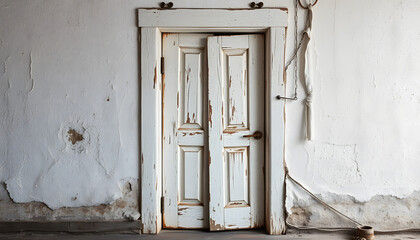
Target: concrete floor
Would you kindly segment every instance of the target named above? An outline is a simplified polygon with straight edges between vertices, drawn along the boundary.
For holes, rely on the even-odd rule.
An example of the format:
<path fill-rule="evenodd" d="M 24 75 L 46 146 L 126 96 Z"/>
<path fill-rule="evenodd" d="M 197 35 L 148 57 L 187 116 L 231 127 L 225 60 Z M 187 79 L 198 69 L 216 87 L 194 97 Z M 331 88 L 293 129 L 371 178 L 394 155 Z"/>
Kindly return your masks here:
<path fill-rule="evenodd" d="M 27 233 L 5 234 L 0 234 L 0 240 L 19 240 L 23 239 L 38 240 L 53 240 L 57 239 L 64 240 L 70 239 L 75 240 L 112 240 L 116 239 L 120 240 L 155 239 L 197 239 L 201 240 L 206 239 L 272 239 L 293 240 L 302 239 L 300 240 L 313 239 L 338 240 L 350 240 L 355 238 L 348 233 L 332 233 L 310 232 L 301 232 L 293 230 L 288 231 L 288 235 L 276 236 L 271 236 L 264 233 L 264 231 L 240 231 L 210 232 L 187 230 L 166 230 L 158 235 L 141 235 L 133 233 L 117 234 L 89 234 L 49 233 Z M 416 239 L 420 239 L 420 233 L 399 233 L 401 234 L 383 235 L 376 235 L 376 240 L 395 240 Z"/>

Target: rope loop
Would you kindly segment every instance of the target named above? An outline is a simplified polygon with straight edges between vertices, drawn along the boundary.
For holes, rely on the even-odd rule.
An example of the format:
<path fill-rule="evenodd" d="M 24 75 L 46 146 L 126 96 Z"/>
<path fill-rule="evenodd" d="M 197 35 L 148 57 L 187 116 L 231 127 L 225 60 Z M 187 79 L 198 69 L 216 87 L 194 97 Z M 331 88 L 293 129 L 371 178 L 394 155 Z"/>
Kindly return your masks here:
<path fill-rule="evenodd" d="M 316 0 L 314 4 L 313 5 L 310 0 L 310 3 L 309 2 L 308 6 L 305 7 L 301 2 L 301 0 L 298 0 L 299 5 L 304 9 L 308 9 L 309 8 L 309 4 L 310 5 L 313 7 L 318 3 L 318 0 Z"/>

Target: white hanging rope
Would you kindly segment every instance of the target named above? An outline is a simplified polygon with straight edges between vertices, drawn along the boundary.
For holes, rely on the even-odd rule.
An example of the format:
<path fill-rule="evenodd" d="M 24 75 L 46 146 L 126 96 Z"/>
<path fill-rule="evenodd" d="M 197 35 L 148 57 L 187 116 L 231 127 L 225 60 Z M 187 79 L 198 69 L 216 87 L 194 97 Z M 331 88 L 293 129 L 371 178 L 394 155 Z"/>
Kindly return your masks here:
<path fill-rule="evenodd" d="M 311 40 L 312 29 L 313 9 L 313 5 L 309 2 L 308 9 L 308 16 L 307 20 L 308 24 L 303 34 L 306 40 L 305 59 L 305 65 L 304 72 L 305 80 L 306 94 L 307 92 L 306 101 L 306 139 L 309 141 L 313 140 L 313 130 L 312 132 L 313 126 L 312 104 L 313 96 L 313 71 L 312 66 L 313 68 L 312 60 L 313 44 Z"/>
<path fill-rule="evenodd" d="M 298 71 L 298 53 L 304 42 L 305 44 L 305 67 L 304 71 L 305 81 L 305 87 L 307 95 L 305 101 L 306 105 L 305 110 L 306 135 L 306 139 L 309 141 L 313 140 L 313 119 L 312 110 L 313 88 L 312 83 L 313 79 L 312 72 L 312 57 L 313 45 L 311 41 L 312 22 L 313 16 L 313 7 L 317 2 L 316 0 L 314 5 L 310 0 L 308 7 L 303 7 L 308 10 L 307 15 L 305 29 L 299 42 L 297 42 L 298 38 L 298 8 L 297 3 L 301 4 L 299 0 L 295 0 L 295 18 L 294 16 L 295 24 L 295 49 L 291 59 L 287 63 L 285 66 L 285 70 L 286 72 L 293 61 L 294 61 L 294 84 L 295 82 L 294 100 L 298 99 L 297 98 L 297 93 Z"/>

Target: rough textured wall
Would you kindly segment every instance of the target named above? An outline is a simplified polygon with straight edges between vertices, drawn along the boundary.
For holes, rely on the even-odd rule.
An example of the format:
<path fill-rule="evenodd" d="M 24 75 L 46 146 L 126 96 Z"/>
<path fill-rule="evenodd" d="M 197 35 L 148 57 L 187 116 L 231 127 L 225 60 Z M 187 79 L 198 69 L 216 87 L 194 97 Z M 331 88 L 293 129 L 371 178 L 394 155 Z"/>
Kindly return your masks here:
<path fill-rule="evenodd" d="M 4 183 L 0 190 L 0 220 L 63 219 L 119 219 L 135 208 L 136 193 L 128 194 L 128 183 L 138 191 L 139 160 L 138 117 L 139 112 L 138 43 L 135 9 L 139 7 L 156 7 L 160 1 L 76 0 L 61 1 L 43 0 L 0 0 L 0 182 Z M 292 175 L 328 202 L 361 222 L 384 228 L 419 226 L 420 220 L 418 214 L 420 182 L 418 173 L 420 152 L 418 134 L 420 130 L 420 86 L 419 51 L 420 29 L 417 22 L 420 5 L 418 0 L 391 1 L 323 0 L 314 8 L 315 78 L 314 95 L 315 133 L 313 142 L 304 142 L 303 106 L 304 90 L 299 82 L 299 101 L 286 103 L 286 157 Z M 289 221 L 301 225 L 352 226 L 314 202 L 304 192 L 287 182 L 287 208 L 290 214 Z M 177 0 L 174 7 L 209 8 L 247 8 L 249 1 L 242 0 Z M 265 7 L 290 7 L 286 60 L 290 57 L 293 50 L 293 2 L 289 0 L 264 0 Z M 291 67 L 287 74 L 289 96 L 293 88 L 293 76 Z M 304 11 L 300 12 L 299 28 L 304 26 Z"/>
<path fill-rule="evenodd" d="M 137 189 L 139 176 L 139 136 L 138 132 L 139 108 L 138 52 L 135 7 L 135 1 L 50 1 L 46 0 L 24 1 L 2 1 L 0 3 L 0 138 L 0 181 L 7 190 L 8 196 L 2 193 L 0 220 L 39 219 L 84 219 L 88 218 L 123 219 L 123 214 L 115 209 L 108 213 L 82 214 L 76 209 L 61 209 L 65 207 L 97 206 L 115 203 L 117 199 L 136 203 L 130 210 L 138 211 L 138 196 L 125 194 L 125 186 L 130 183 Z M 30 202 L 41 202 L 49 208 L 44 211 L 31 211 L 27 215 L 22 209 Z M 9 208 L 20 209 L 15 214 L 6 208 L 9 197 L 15 203 L 25 203 L 26 205 L 14 205 Z"/>
<path fill-rule="evenodd" d="M 417 20 L 420 9 L 420 2 L 413 0 L 402 1 L 322 0 L 314 9 L 313 41 L 315 46 L 314 79 L 314 142 L 304 142 L 304 89 L 299 87 L 299 101 L 287 103 L 286 120 L 286 157 L 292 175 L 319 196 L 362 223 L 373 225 L 377 228 L 388 229 L 420 226 L 419 204 L 420 176 L 417 171 L 420 167 L 420 140 L 418 136 L 420 132 L 420 54 L 420 28 Z M 301 224 L 316 226 L 354 226 L 349 222 L 343 220 L 313 201 L 304 193 L 288 181 L 287 186 L 287 208 L 290 214 L 289 221 Z M 291 91 L 292 70 L 288 70 L 289 91 Z"/>

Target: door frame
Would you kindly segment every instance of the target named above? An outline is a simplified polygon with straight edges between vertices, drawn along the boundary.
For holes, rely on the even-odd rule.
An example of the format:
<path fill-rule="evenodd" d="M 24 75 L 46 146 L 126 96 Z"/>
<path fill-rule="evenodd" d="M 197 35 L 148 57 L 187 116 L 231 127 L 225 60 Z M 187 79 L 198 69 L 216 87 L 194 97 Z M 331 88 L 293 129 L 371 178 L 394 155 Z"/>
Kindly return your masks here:
<path fill-rule="evenodd" d="M 148 233 L 155 234 L 159 233 L 162 227 L 161 199 L 162 195 L 162 125 L 163 115 L 162 88 L 164 88 L 164 74 L 161 74 L 161 66 L 162 32 L 210 32 L 251 33 L 256 32 L 265 33 L 265 76 L 265 185 L 265 226 L 268 234 L 284 234 L 286 230 L 285 219 L 285 174 L 283 166 L 284 152 L 284 128 L 285 124 L 284 111 L 285 104 L 284 100 L 280 100 L 276 97 L 285 93 L 286 81 L 284 67 L 286 33 L 288 22 L 288 9 L 278 8 L 250 9 L 149 9 L 138 9 L 138 26 L 140 30 L 140 78 L 141 122 L 140 126 L 141 168 L 141 202 L 140 207 L 142 227 L 142 233 Z"/>

